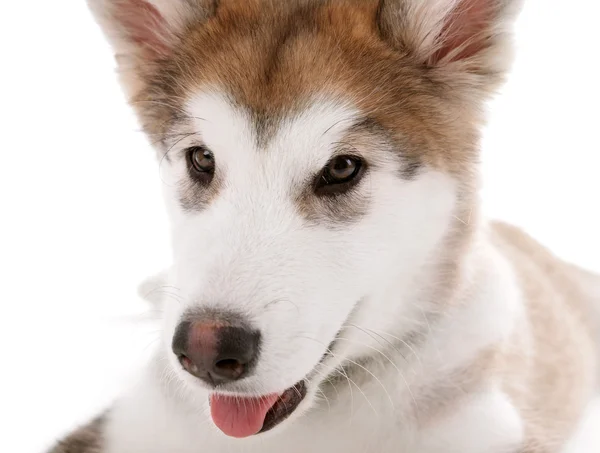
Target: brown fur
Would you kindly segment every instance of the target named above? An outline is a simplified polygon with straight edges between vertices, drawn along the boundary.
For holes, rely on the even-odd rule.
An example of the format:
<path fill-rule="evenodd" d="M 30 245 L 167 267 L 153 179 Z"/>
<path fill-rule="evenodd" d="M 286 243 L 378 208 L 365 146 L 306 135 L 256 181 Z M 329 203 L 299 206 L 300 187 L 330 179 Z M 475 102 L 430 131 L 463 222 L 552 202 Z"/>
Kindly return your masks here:
<path fill-rule="evenodd" d="M 235 102 L 250 111 L 263 135 L 269 135 L 271 125 L 301 109 L 318 94 L 353 102 L 365 115 L 383 126 L 401 143 L 407 145 L 400 150 L 406 155 L 435 167 L 463 175 L 470 171 L 477 158 L 479 114 L 474 105 L 468 105 L 473 93 L 463 97 L 447 73 L 427 66 L 407 53 L 401 53 L 382 38 L 377 21 L 378 1 L 355 2 L 341 1 L 321 4 L 291 1 L 285 8 L 281 3 L 252 0 L 236 1 L 230 0 L 222 2 L 216 16 L 203 25 L 189 28 L 173 55 L 145 77 L 145 87 L 133 100 L 149 131 L 154 134 L 166 133 L 180 117 L 182 105 L 172 107 L 174 100 L 185 99 L 203 87 L 214 85 L 226 90 Z M 155 102 L 169 104 L 162 109 Z"/>
<path fill-rule="evenodd" d="M 102 431 L 104 426 L 105 419 L 104 417 L 100 417 L 89 424 L 79 429 L 60 442 L 47 453 L 102 453 L 103 449 Z"/>
<path fill-rule="evenodd" d="M 380 2 L 374 0 L 325 2 L 305 1 L 273 2 L 262 0 L 223 0 L 212 18 L 190 24 L 172 54 L 156 63 L 146 61 L 140 70 L 141 88 L 128 90 L 135 93 L 132 100 L 149 134 L 165 144 L 165 152 L 169 151 L 176 140 L 171 136 L 173 130 L 186 130 L 188 121 L 182 101 L 204 87 L 215 85 L 227 91 L 233 101 L 252 115 L 261 140 L 267 140 L 282 119 L 299 111 L 317 95 L 351 101 L 368 119 L 385 131 L 393 150 L 406 162 L 424 164 L 458 176 L 460 205 L 456 213 L 457 221 L 453 241 L 459 248 L 471 232 L 467 220 L 473 215 L 472 196 L 477 182 L 474 175 L 478 158 L 479 130 L 482 120 L 477 104 L 471 101 L 483 95 L 491 86 L 464 85 L 464 80 L 447 67 L 430 67 L 407 49 L 400 50 L 384 37 L 380 28 Z M 348 200 L 347 211 L 326 201 L 304 196 L 299 198 L 300 210 L 310 219 L 353 219 L 365 212 L 365 200 Z M 202 208 L 214 198 L 216 188 L 206 189 L 185 186 L 182 190 L 182 201 L 188 209 Z M 448 269 L 443 272 L 450 276 L 454 270 Z"/>
<path fill-rule="evenodd" d="M 382 34 L 380 2 L 373 0 L 340 0 L 332 2 L 303 1 L 275 2 L 263 0 L 223 0 L 212 18 L 188 26 L 171 56 L 161 60 L 159 65 L 148 63 L 142 72 L 143 86 L 131 99 L 146 129 L 153 137 L 166 137 L 173 129 L 180 130 L 190 120 L 185 116 L 183 101 L 203 88 L 215 85 L 226 91 L 233 101 L 250 112 L 262 140 L 267 140 L 280 120 L 299 111 L 317 95 L 351 101 L 365 116 L 385 130 L 394 150 L 406 162 L 416 162 L 453 174 L 459 182 L 455 227 L 448 239 L 448 260 L 440 265 L 444 289 L 440 288 L 440 300 L 445 300 L 459 277 L 455 257 L 465 247 L 473 230 L 468 219 L 475 215 L 474 200 L 479 143 L 479 129 L 483 120 L 479 110 L 479 102 L 498 81 L 490 75 L 484 85 L 447 66 L 433 68 L 408 49 L 398 49 Z M 344 220 L 349 216 L 337 214 L 321 200 L 301 198 L 300 209 L 310 218 L 321 218 L 325 214 Z M 364 212 L 363 202 L 350 201 L 348 205 L 354 213 L 352 219 Z"/>
<path fill-rule="evenodd" d="M 526 438 L 524 453 L 560 452 L 576 428 L 586 405 L 591 400 L 598 374 L 597 346 L 593 340 L 597 326 L 590 314 L 590 305 L 600 303 L 582 289 L 580 278 L 585 272 L 563 262 L 534 240 L 517 228 L 503 223 L 492 223 L 490 231 L 492 241 L 515 269 L 526 308 L 525 324 L 515 326 L 515 332 L 509 342 L 483 351 L 467 366 L 454 372 L 451 380 L 444 376 L 444 380 L 430 388 L 421 398 L 424 404 L 420 404 L 420 423 L 425 427 L 450 414 L 459 402 L 488 382 L 490 378 L 500 379 L 502 388 L 508 395 L 523 418 Z M 600 277 L 593 277 L 600 289 Z"/>
<path fill-rule="evenodd" d="M 534 240 L 518 229 L 509 225 L 498 223 L 493 226 L 493 234 L 495 242 L 515 267 L 526 304 L 528 319 L 528 325 L 522 327 L 516 334 L 509 350 L 504 351 L 504 387 L 525 419 L 529 452 L 557 451 L 573 431 L 585 406 L 591 397 L 597 372 L 595 360 L 596 354 L 588 308 L 592 302 L 590 294 L 584 293 L 575 278 L 569 265 L 562 262 Z"/>

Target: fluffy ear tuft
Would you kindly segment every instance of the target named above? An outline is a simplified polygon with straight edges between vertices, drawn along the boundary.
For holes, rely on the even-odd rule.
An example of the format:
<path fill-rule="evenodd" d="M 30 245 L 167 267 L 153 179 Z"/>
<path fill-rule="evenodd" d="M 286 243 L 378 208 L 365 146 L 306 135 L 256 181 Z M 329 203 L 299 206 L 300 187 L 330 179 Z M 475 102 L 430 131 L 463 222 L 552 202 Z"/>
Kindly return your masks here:
<path fill-rule="evenodd" d="M 191 23 L 205 19 L 211 15 L 216 7 L 216 0 L 88 0 L 88 4 L 119 57 L 133 58 L 148 61 L 159 59 L 168 55 L 175 45 L 182 30 Z"/>
<path fill-rule="evenodd" d="M 421 63 L 434 67 L 444 66 L 453 63 L 462 63 L 465 69 L 472 72 L 491 73 L 502 73 L 507 70 L 510 62 L 507 52 L 510 41 L 510 31 L 521 4 L 521 0 L 382 0 L 380 11 L 380 27 L 383 35 L 396 46 L 413 54 Z"/>
<path fill-rule="evenodd" d="M 133 98 L 143 90 L 146 84 L 144 75 L 153 70 L 153 63 L 169 57 L 186 28 L 204 22 L 215 13 L 217 0 L 87 0 L 90 8 L 115 51 L 122 86 L 129 98 Z"/>

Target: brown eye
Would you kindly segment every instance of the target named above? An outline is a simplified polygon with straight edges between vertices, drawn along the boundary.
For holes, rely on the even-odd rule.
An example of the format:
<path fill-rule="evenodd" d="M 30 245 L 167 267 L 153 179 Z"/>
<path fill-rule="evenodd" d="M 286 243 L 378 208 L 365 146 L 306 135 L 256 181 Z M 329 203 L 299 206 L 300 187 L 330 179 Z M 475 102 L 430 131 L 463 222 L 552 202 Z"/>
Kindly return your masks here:
<path fill-rule="evenodd" d="M 325 195 L 342 193 L 348 190 L 359 182 L 361 175 L 362 177 L 364 167 L 363 162 L 360 158 L 351 156 L 340 156 L 333 159 L 324 169 L 321 174 L 317 183 L 317 193 Z"/>
<path fill-rule="evenodd" d="M 187 154 L 188 164 L 190 168 L 190 172 L 196 177 L 200 179 L 204 182 L 211 182 L 215 169 L 215 161 L 214 156 L 211 151 L 204 147 L 192 147 L 187 150 Z"/>

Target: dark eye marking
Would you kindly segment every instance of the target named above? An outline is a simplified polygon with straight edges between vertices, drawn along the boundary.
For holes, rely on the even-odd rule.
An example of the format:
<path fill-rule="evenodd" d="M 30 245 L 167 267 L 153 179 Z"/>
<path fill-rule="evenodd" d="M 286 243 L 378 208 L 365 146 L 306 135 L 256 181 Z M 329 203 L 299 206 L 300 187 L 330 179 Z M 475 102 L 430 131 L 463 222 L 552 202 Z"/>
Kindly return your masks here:
<path fill-rule="evenodd" d="M 316 181 L 315 188 L 315 193 L 320 196 L 330 196 L 343 194 L 359 183 L 366 170 L 366 164 L 360 157 L 348 155 L 334 157 L 320 173 Z"/>
<path fill-rule="evenodd" d="M 188 172 L 193 179 L 203 184 L 208 184 L 213 180 L 216 167 L 215 159 L 213 153 L 204 146 L 194 146 L 185 150 L 188 167 Z"/>

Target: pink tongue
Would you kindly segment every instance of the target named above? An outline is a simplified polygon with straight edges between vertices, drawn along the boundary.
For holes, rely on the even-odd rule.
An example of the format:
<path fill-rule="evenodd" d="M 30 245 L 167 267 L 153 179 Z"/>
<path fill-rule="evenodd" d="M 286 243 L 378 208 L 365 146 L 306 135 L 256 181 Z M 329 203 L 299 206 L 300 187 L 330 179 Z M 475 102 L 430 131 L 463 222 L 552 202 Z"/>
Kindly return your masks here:
<path fill-rule="evenodd" d="M 257 434 L 262 429 L 267 412 L 271 409 L 278 399 L 279 395 L 272 395 L 260 398 L 243 398 L 218 395 L 214 395 L 210 397 L 211 409 L 211 414 L 214 422 L 219 429 L 224 433 L 229 436 L 237 438 L 244 438 Z"/>

